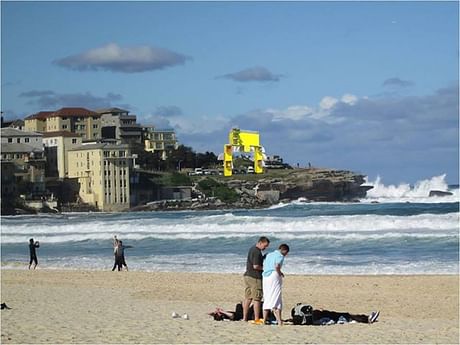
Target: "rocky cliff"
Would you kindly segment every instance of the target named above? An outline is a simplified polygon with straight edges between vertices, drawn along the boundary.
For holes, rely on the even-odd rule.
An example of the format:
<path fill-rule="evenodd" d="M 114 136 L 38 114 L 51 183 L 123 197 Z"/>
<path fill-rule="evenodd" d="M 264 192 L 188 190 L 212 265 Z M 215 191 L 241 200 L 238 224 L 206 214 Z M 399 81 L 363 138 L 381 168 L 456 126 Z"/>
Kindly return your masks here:
<path fill-rule="evenodd" d="M 260 175 L 261 179 L 248 180 L 244 178 L 240 179 L 233 179 L 226 182 L 228 186 L 259 198 L 266 199 L 272 203 L 282 200 L 290 201 L 303 198 L 309 201 L 352 201 L 366 196 L 366 191 L 373 187 L 367 186 L 361 186 L 365 181 L 363 176 L 350 171 L 326 169 L 297 169 L 286 172 L 280 176 L 268 176 Z"/>
<path fill-rule="evenodd" d="M 136 208 L 136 210 L 208 209 L 243 208 L 261 208 L 282 202 L 287 202 L 301 198 L 306 202 L 315 201 L 327 201 L 332 202 L 355 201 L 366 196 L 366 192 L 373 187 L 361 185 L 365 182 L 364 176 L 350 171 L 327 169 L 294 169 L 266 173 L 262 175 L 236 175 L 230 178 L 219 176 L 208 177 L 204 176 L 195 178 L 196 187 L 195 191 L 199 197 L 192 200 L 160 201 Z M 205 193 L 199 189 L 200 183 L 210 178 L 221 187 L 224 186 L 238 195 L 237 200 L 228 201 L 217 198 L 208 189 Z"/>

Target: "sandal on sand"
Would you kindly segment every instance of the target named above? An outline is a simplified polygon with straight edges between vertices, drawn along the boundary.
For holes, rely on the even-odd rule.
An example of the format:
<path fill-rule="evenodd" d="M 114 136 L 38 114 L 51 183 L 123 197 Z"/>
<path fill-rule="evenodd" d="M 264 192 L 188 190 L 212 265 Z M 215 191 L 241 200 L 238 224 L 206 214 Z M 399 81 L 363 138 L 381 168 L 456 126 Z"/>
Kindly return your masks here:
<path fill-rule="evenodd" d="M 264 325 L 264 319 L 259 319 L 255 320 L 251 320 L 250 323 L 256 325 Z"/>
<path fill-rule="evenodd" d="M 376 322 L 379 316 L 380 311 L 375 311 L 371 312 L 371 313 L 368 318 L 368 323 L 372 323 Z"/>

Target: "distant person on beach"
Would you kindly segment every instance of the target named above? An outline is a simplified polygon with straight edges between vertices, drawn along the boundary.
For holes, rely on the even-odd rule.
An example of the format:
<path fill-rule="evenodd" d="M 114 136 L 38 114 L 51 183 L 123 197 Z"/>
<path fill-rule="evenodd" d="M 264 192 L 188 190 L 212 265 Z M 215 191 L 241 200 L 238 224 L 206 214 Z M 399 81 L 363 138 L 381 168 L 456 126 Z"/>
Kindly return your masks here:
<path fill-rule="evenodd" d="M 34 268 L 33 266 L 34 270 L 38 264 L 38 261 L 36 252 L 36 248 L 39 248 L 39 241 L 34 242 L 34 240 L 32 237 L 29 241 L 29 249 L 30 255 L 29 270 L 30 270 L 32 263 L 33 261 L 34 263 Z"/>
<path fill-rule="evenodd" d="M 285 256 L 289 253 L 290 247 L 286 244 L 281 244 L 278 249 L 268 254 L 265 259 L 263 273 L 262 272 L 263 280 L 263 291 L 264 301 L 263 306 L 264 320 L 268 320 L 268 315 L 271 309 L 272 310 L 276 318 L 278 325 L 282 325 L 282 320 L 281 316 L 282 310 L 282 284 L 284 275 L 281 271 Z"/>
<path fill-rule="evenodd" d="M 123 266 L 125 267 L 128 272 L 128 266 L 127 266 L 124 254 L 124 249 L 127 248 L 132 248 L 132 246 L 124 246 L 122 241 L 117 239 L 118 238 L 114 237 L 114 245 L 116 242 L 116 246 L 114 249 L 115 262 L 112 270 L 113 272 L 117 266 L 119 272 L 120 271 L 121 271 Z"/>
<path fill-rule="evenodd" d="M 118 241 L 116 234 L 113 239 L 113 246 L 114 260 L 114 264 L 112 270 L 113 272 L 117 266 L 117 255 L 118 245 L 119 239 Z"/>
<path fill-rule="evenodd" d="M 259 324 L 263 324 L 263 320 L 260 319 L 260 313 L 262 297 L 263 297 L 262 280 L 263 263 L 264 259 L 262 251 L 268 248 L 270 242 L 267 237 L 261 236 L 255 246 L 250 247 L 248 254 L 246 272 L 244 273 L 245 291 L 245 299 L 243 303 L 243 320 L 248 322 L 248 316 L 249 308 L 252 301 L 254 308 L 254 323 Z"/>

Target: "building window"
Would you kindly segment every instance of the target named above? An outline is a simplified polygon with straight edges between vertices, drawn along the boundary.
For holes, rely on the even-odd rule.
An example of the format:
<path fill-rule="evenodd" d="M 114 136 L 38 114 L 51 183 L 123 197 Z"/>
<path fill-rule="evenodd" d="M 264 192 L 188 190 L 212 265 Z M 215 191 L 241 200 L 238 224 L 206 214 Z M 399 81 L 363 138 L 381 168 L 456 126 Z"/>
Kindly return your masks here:
<path fill-rule="evenodd" d="M 98 127 L 98 125 L 97 124 L 93 124 L 93 129 L 97 129 Z"/>
<path fill-rule="evenodd" d="M 29 138 L 25 138 L 25 142 L 28 143 L 29 142 Z"/>
<path fill-rule="evenodd" d="M 77 143 L 77 139 L 75 138 L 72 139 L 72 144 L 76 144 Z"/>
<path fill-rule="evenodd" d="M 62 129 L 66 129 L 69 127 L 66 125 L 62 125 Z"/>
<path fill-rule="evenodd" d="M 104 157 L 110 157 L 110 152 L 108 151 L 104 151 Z"/>
<path fill-rule="evenodd" d="M 119 157 L 125 157 L 125 151 L 119 151 Z"/>
<path fill-rule="evenodd" d="M 20 138 L 17 138 L 17 143 L 20 143 Z"/>
<path fill-rule="evenodd" d="M 8 143 L 12 143 L 13 142 L 13 138 L 8 138 Z"/>

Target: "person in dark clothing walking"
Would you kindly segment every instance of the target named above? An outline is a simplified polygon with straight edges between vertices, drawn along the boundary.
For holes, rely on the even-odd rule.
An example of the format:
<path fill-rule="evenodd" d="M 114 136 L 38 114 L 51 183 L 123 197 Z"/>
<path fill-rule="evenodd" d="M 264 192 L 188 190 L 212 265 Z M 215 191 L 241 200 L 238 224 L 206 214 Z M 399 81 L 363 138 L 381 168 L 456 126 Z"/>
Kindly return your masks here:
<path fill-rule="evenodd" d="M 113 272 L 117 267 L 118 271 L 121 271 L 123 266 L 125 266 L 125 267 L 128 272 L 128 267 L 125 260 L 124 251 L 125 248 L 132 248 L 132 246 L 124 246 L 122 241 L 117 239 L 115 236 L 114 240 L 115 238 L 114 244 L 116 244 L 114 251 L 115 261 L 112 270 Z"/>
<path fill-rule="evenodd" d="M 34 263 L 34 268 L 33 266 L 34 270 L 38 264 L 38 261 L 36 252 L 36 248 L 39 248 L 39 241 L 34 242 L 33 238 L 32 237 L 29 241 L 29 249 L 30 255 L 29 270 L 30 270 L 32 263 L 33 261 Z"/>

